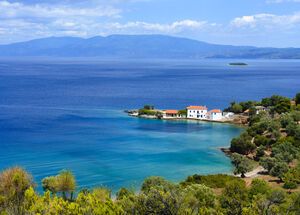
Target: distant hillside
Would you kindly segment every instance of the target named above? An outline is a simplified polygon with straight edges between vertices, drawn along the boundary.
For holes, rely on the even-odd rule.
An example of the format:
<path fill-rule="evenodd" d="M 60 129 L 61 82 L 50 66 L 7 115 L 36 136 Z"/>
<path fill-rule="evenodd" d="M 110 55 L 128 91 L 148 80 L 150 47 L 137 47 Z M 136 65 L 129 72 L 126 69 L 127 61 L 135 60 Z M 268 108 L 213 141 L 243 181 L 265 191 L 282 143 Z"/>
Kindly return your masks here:
<path fill-rule="evenodd" d="M 271 59 L 300 59 L 300 48 L 262 48 L 242 46 L 216 45 L 189 39 L 158 35 L 113 35 L 106 37 L 95 37 L 87 39 L 71 37 L 53 37 L 6 45 L 0 45 L 0 56 L 5 57 L 91 57 L 116 58 L 176 58 L 189 59 L 212 58 L 241 58 L 254 59 L 258 58 Z"/>

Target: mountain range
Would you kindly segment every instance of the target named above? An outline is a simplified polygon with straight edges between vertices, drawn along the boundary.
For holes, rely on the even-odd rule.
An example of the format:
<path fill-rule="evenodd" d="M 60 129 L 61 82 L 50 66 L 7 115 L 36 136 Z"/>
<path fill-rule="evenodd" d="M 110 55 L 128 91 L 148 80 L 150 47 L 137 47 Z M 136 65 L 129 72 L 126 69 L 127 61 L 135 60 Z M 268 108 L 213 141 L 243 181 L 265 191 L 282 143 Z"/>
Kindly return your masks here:
<path fill-rule="evenodd" d="M 86 39 L 74 37 L 51 37 L 16 43 L 5 45 L 0 45 L 0 57 L 90 57 L 113 58 L 130 58 L 143 59 L 147 58 L 174 59 L 192 59 L 215 58 L 228 58 L 251 59 L 300 59 L 300 48 L 262 48 L 250 46 L 237 46 L 212 44 L 190 39 L 160 35 L 112 35 L 105 37 L 98 36 Z"/>

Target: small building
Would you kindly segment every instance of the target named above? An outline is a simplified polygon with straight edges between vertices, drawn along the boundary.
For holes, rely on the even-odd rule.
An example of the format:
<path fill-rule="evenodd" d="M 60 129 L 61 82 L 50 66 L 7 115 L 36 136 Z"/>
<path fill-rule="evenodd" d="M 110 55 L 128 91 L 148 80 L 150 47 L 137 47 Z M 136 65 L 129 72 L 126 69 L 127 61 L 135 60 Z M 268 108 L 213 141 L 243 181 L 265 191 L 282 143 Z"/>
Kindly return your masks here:
<path fill-rule="evenodd" d="M 187 107 L 187 118 L 192 119 L 200 119 L 204 120 L 207 119 L 207 110 L 208 110 L 206 106 L 191 106 Z"/>
<path fill-rule="evenodd" d="M 260 114 L 259 113 L 268 111 L 268 108 L 267 108 L 263 106 L 255 106 L 256 114 Z"/>
<path fill-rule="evenodd" d="M 214 110 L 209 111 L 207 115 L 207 119 L 211 120 L 218 121 L 223 119 L 222 111 L 218 109 L 214 109 Z"/>
<path fill-rule="evenodd" d="M 182 116 L 180 115 L 178 110 L 166 110 L 164 111 L 163 112 L 163 118 L 167 119 L 176 118 L 181 118 Z"/>
<path fill-rule="evenodd" d="M 223 117 L 229 119 L 233 118 L 235 114 L 232 112 L 223 112 Z"/>

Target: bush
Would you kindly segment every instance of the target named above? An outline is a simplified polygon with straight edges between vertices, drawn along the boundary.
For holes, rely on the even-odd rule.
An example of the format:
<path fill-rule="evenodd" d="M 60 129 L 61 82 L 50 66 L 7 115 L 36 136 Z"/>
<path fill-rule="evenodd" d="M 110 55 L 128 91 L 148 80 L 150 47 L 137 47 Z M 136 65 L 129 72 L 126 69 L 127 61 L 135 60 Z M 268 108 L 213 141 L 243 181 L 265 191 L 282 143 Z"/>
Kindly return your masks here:
<path fill-rule="evenodd" d="M 296 189 L 298 187 L 297 183 L 296 183 L 292 181 L 286 181 L 283 186 L 283 188 L 288 189 Z"/>
<path fill-rule="evenodd" d="M 265 152 L 266 148 L 267 147 L 261 146 L 257 148 L 256 153 L 255 160 L 259 161 L 261 157 L 264 157 L 265 156 Z"/>
<path fill-rule="evenodd" d="M 255 196 L 259 194 L 266 194 L 270 191 L 270 187 L 267 183 L 266 181 L 259 179 L 254 179 L 251 184 L 250 190 L 249 191 L 249 195 L 251 199 Z"/>
<path fill-rule="evenodd" d="M 241 137 L 234 138 L 232 139 L 231 144 L 230 150 L 231 152 L 235 152 L 241 154 L 246 155 L 254 151 L 256 147 L 252 142 L 251 143 L 252 137 L 246 132 L 244 132 L 244 133 L 239 136 Z"/>
<path fill-rule="evenodd" d="M 294 159 L 296 158 L 298 151 L 297 149 L 292 143 L 288 142 L 283 142 L 285 143 L 277 144 L 272 147 L 272 156 L 279 160 L 289 163 Z"/>
<path fill-rule="evenodd" d="M 138 113 L 140 114 L 138 115 L 144 115 L 155 116 L 159 113 L 157 111 L 145 109 L 140 109 Z"/>
<path fill-rule="evenodd" d="M 244 206 L 248 204 L 248 194 L 246 186 L 244 181 L 239 181 L 241 182 L 232 182 L 228 183 L 221 195 L 220 199 L 221 207 L 225 209 L 226 213 L 227 214 L 231 215 L 235 215 L 242 214 L 242 209 L 243 211 Z"/>
<path fill-rule="evenodd" d="M 194 174 L 196 175 L 190 176 L 185 180 L 185 181 L 180 184 L 184 187 L 185 187 L 192 184 L 202 184 L 207 186 L 211 188 L 224 188 L 229 182 L 234 181 L 241 181 L 241 179 L 233 176 L 223 174 L 209 175 L 200 175 Z"/>
<path fill-rule="evenodd" d="M 275 176 L 273 177 L 278 177 L 282 182 L 282 179 L 284 175 L 284 174 L 288 172 L 289 168 L 287 164 L 283 162 L 277 161 L 274 165 L 272 169 L 270 171 L 270 175 Z"/>
<path fill-rule="evenodd" d="M 300 93 L 297 93 L 295 97 L 296 106 L 297 105 L 299 105 L 300 103 Z"/>
<path fill-rule="evenodd" d="M 256 135 L 254 141 L 255 145 L 259 147 L 260 146 L 269 146 L 270 142 L 270 139 L 262 135 Z"/>

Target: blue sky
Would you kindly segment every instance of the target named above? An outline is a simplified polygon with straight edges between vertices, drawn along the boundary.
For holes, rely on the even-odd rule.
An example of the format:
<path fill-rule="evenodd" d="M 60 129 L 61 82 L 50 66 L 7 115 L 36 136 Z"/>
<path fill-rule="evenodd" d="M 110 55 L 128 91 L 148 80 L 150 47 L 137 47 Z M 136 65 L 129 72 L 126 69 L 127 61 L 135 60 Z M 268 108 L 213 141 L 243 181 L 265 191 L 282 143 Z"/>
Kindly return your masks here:
<path fill-rule="evenodd" d="M 104 36 L 112 34 L 162 34 L 185 37 L 213 43 L 239 45 L 271 46 L 276 47 L 300 47 L 300 0 L 38 0 L 0 0 L 0 44 L 4 44 L 38 38 L 53 36 L 66 36 L 91 37 L 99 35 Z"/>

